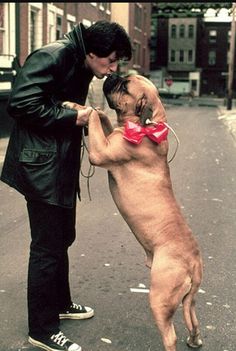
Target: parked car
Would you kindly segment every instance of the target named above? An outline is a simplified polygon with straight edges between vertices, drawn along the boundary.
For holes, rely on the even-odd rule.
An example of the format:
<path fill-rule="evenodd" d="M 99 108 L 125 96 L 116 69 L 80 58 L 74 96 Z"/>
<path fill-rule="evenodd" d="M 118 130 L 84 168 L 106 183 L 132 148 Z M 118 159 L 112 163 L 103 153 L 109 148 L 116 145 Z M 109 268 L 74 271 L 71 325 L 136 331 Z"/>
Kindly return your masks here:
<path fill-rule="evenodd" d="M 181 93 L 177 93 L 171 92 L 167 89 L 165 88 L 158 88 L 158 91 L 161 98 L 167 98 L 176 99 L 182 96 L 182 94 Z"/>

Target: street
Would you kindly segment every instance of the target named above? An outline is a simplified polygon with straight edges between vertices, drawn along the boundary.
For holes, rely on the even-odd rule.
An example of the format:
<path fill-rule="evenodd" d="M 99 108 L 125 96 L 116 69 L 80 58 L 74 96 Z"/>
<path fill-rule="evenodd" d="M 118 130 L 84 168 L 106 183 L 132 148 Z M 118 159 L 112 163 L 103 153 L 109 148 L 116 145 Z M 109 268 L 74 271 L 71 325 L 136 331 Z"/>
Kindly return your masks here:
<path fill-rule="evenodd" d="M 216 107 L 200 106 L 181 106 L 167 105 L 166 110 L 169 124 L 176 132 L 180 140 L 180 145 L 175 158 L 170 164 L 173 185 L 175 193 L 184 214 L 199 242 L 204 260 L 204 278 L 197 297 L 197 309 L 203 342 L 203 351 L 236 351 L 236 337 L 235 317 L 236 313 L 236 257 L 235 253 L 236 239 L 236 227 L 235 223 L 236 209 L 236 142 L 224 123 L 218 119 L 218 111 Z M 74 341 L 81 345 L 84 351 L 163 351 L 162 343 L 150 311 L 147 290 L 149 286 L 149 271 L 145 266 L 145 256 L 142 248 L 135 239 L 114 205 L 108 189 L 107 175 L 105 170 L 96 168 L 95 174 L 89 181 L 92 201 L 90 201 L 87 189 L 87 180 L 81 176 L 82 192 L 82 201 L 78 202 L 77 215 L 77 238 L 70 250 L 71 284 L 73 301 L 95 308 L 95 317 L 89 320 L 79 321 L 64 320 L 61 324 L 62 331 Z M 0 301 L 1 310 L 0 329 L 0 351 L 37 351 L 27 341 L 27 317 L 26 294 L 27 269 L 29 245 L 29 227 L 24 198 L 14 190 L 0 182 L 0 232 L 1 266 Z M 175 325 L 178 339 L 177 346 L 178 351 L 190 351 L 185 342 L 187 333 L 182 316 L 181 305 L 175 316 Z M 174 153 L 176 143 L 173 134 L 169 134 L 170 145 L 169 158 Z M 85 175 L 88 170 L 88 163 L 85 158 L 82 168 Z"/>

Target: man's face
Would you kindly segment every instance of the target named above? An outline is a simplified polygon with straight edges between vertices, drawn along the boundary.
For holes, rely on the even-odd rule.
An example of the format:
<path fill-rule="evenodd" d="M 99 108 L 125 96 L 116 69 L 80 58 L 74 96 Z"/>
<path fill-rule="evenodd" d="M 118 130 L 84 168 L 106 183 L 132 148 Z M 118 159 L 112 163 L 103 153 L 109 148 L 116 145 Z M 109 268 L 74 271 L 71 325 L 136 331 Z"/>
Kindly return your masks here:
<path fill-rule="evenodd" d="M 92 53 L 88 54 L 86 60 L 87 65 L 88 65 L 93 72 L 96 77 L 100 79 L 117 71 L 118 65 L 118 60 L 116 56 L 116 52 L 114 50 L 109 56 L 105 57 L 99 57 Z"/>

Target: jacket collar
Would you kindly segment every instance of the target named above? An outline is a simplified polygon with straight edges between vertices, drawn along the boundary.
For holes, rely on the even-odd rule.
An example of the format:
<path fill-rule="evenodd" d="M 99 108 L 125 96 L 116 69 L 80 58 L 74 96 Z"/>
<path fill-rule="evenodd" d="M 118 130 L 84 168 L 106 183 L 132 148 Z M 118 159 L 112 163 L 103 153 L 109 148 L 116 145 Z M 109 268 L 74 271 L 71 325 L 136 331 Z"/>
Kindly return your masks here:
<path fill-rule="evenodd" d="M 86 29 L 85 28 L 82 23 L 79 23 L 78 25 L 74 27 L 74 29 L 70 32 L 64 35 L 65 38 L 69 39 L 76 51 L 79 51 L 79 54 L 83 56 L 81 58 L 84 60 L 86 57 L 86 53 L 83 39 L 83 35 L 82 31 Z"/>

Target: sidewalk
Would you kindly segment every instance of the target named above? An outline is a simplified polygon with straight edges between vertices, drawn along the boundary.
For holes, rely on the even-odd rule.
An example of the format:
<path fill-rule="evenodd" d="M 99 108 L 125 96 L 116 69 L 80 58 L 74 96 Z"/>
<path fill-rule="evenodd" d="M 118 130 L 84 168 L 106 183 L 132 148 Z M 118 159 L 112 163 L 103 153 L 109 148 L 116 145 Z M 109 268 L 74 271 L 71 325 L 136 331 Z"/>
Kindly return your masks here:
<path fill-rule="evenodd" d="M 1 166 L 4 160 L 5 156 L 5 154 L 8 143 L 9 138 L 7 137 L 5 138 L 0 138 L 0 166 Z"/>
<path fill-rule="evenodd" d="M 236 142 L 236 107 L 234 107 L 230 110 L 227 110 L 226 107 L 221 107 L 223 106 L 219 107 L 219 114 L 218 119 L 223 121 L 224 124 L 228 127 L 229 131 Z"/>

